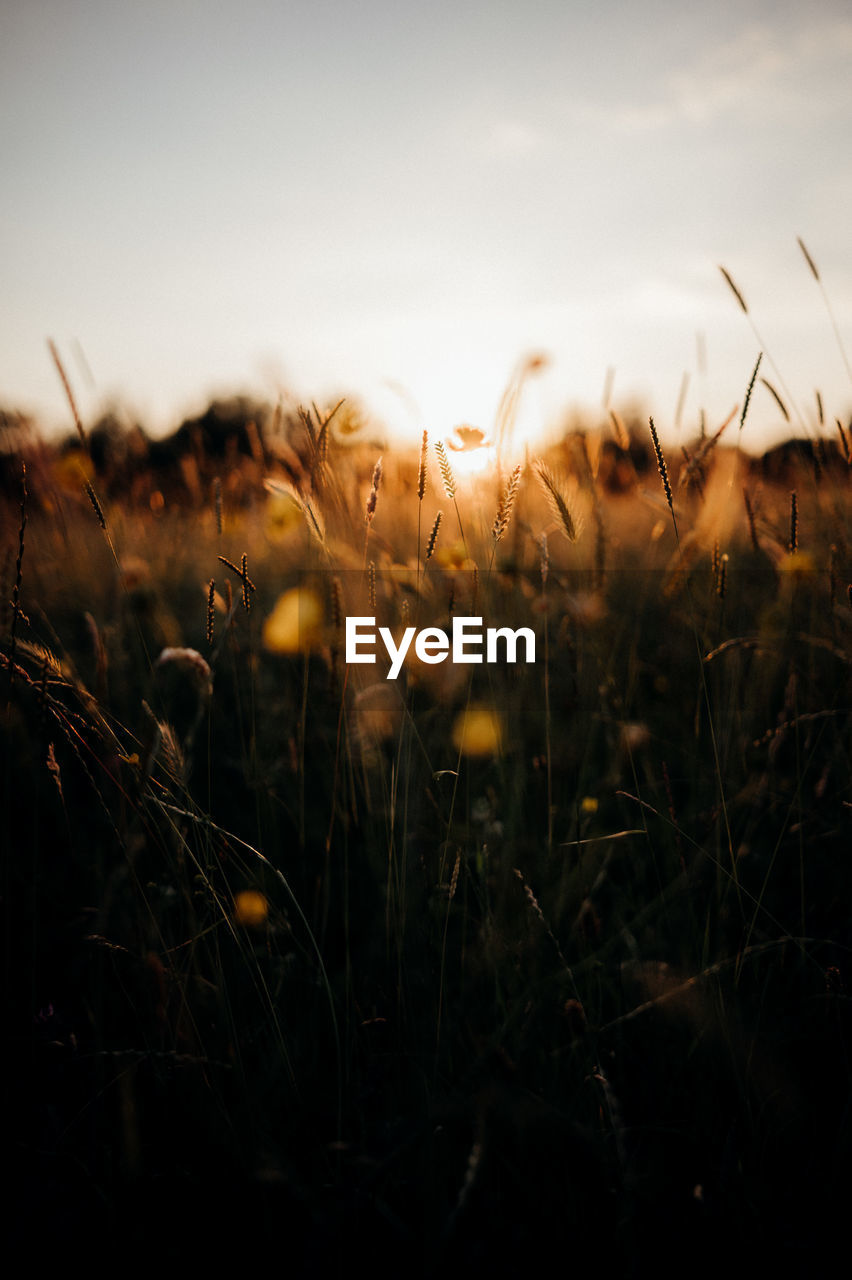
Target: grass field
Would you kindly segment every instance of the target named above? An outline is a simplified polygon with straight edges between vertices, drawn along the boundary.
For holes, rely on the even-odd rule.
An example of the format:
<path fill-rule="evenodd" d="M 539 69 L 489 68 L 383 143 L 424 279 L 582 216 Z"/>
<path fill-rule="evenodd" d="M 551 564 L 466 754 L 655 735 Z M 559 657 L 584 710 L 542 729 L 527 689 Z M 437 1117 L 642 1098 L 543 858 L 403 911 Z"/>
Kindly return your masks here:
<path fill-rule="evenodd" d="M 63 449 L 6 420 L 0 675 L 7 1162 L 10 1221 L 36 1257 L 52 1247 L 84 1261 L 177 1258 L 189 1265 L 277 1258 L 290 1274 L 345 1274 L 362 1261 L 375 1273 L 408 1276 L 584 1267 L 599 1275 L 698 1274 L 738 1265 L 804 1275 L 842 1230 L 850 1148 L 852 879 L 850 856 L 850 692 L 852 544 L 848 434 L 761 468 L 723 438 L 656 453 L 647 421 L 589 428 L 546 452 L 487 456 L 475 435 L 409 452 L 384 446 L 346 408 L 205 421 L 165 446 L 107 430 Z M 344 627 L 349 615 L 372 616 L 395 633 L 467 616 L 536 633 L 536 662 L 466 666 L 408 660 L 394 682 L 377 666 L 345 664 Z"/>

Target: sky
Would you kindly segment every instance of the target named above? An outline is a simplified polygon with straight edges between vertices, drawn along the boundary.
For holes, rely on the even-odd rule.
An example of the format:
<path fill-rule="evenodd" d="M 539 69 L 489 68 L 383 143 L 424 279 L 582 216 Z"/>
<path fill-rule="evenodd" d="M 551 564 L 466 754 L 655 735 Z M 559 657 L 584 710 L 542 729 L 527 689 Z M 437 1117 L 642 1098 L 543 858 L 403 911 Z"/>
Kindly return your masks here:
<path fill-rule="evenodd" d="M 489 431 L 507 379 L 531 352 L 548 356 L 547 366 L 526 386 L 518 414 L 523 431 L 552 431 L 578 408 L 600 419 L 606 386 L 611 407 L 652 413 L 663 435 L 693 435 L 702 414 L 711 430 L 741 403 L 755 362 L 789 403 L 793 427 L 785 427 L 768 391 L 757 386 L 742 442 L 757 447 L 792 430 L 815 430 L 819 388 L 828 422 L 852 412 L 852 265 L 848 213 L 852 199 L 852 12 L 845 0 L 632 3 L 565 0 L 350 0 L 166 0 L 0 0 L 0 406 L 31 411 L 47 427 L 72 425 L 46 340 L 55 340 L 87 421 L 111 404 L 158 433 L 203 408 L 212 395 L 243 392 L 305 401 L 357 396 L 392 434 L 445 433 L 462 421 Z M 749 306 L 745 317 L 718 269 L 728 269 Z M 825 296 L 807 268 L 797 236 L 817 263 Z"/>

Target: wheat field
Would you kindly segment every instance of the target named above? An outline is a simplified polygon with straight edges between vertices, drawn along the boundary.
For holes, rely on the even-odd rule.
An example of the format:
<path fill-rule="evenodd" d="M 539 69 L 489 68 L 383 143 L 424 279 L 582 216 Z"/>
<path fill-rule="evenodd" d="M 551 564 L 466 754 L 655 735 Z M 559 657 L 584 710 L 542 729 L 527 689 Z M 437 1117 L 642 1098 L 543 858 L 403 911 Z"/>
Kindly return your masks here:
<path fill-rule="evenodd" d="M 7 1163 L 10 1220 L 29 1247 L 93 1260 L 172 1257 L 190 1264 L 277 1256 L 293 1274 L 345 1274 L 359 1256 L 387 1275 L 458 1275 L 589 1259 L 599 1275 L 680 1274 L 733 1265 L 809 1269 L 842 1228 L 850 1133 L 850 659 L 852 644 L 849 427 L 751 458 L 739 447 L 756 368 L 740 411 L 675 450 L 650 421 L 612 414 L 537 454 L 505 430 L 491 442 L 472 429 L 395 447 L 347 403 L 298 409 L 222 402 L 163 442 L 106 420 L 59 446 L 14 414 L 3 418 L 2 812 Z M 381 647 L 375 665 L 347 662 L 346 618 L 370 617 L 392 637 L 466 617 L 533 633 L 536 660 L 466 665 L 407 656 L 393 681 Z"/>

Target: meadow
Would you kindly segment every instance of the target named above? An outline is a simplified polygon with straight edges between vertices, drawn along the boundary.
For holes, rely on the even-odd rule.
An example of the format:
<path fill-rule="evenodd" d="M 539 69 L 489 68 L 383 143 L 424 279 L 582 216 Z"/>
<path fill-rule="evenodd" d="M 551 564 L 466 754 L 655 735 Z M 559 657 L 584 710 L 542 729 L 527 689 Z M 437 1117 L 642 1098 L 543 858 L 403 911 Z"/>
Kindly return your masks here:
<path fill-rule="evenodd" d="M 347 1274 L 360 1259 L 376 1274 L 423 1276 L 559 1264 L 628 1277 L 768 1266 L 803 1275 L 842 1231 L 850 1145 L 850 691 L 852 546 L 849 430 L 755 461 L 738 447 L 746 409 L 678 449 L 662 445 L 647 418 L 593 422 L 538 455 L 503 431 L 490 446 L 472 429 L 406 450 L 389 445 L 347 404 L 286 410 L 222 404 L 163 443 L 108 423 L 57 446 L 9 415 L 3 427 L 2 814 L 8 1220 L 30 1249 L 89 1259 L 278 1262 L 292 1274 Z M 426 664 L 410 654 L 394 682 L 381 665 L 345 664 L 345 617 L 370 615 L 397 636 L 405 626 L 451 628 L 455 616 L 535 631 L 536 663 Z"/>

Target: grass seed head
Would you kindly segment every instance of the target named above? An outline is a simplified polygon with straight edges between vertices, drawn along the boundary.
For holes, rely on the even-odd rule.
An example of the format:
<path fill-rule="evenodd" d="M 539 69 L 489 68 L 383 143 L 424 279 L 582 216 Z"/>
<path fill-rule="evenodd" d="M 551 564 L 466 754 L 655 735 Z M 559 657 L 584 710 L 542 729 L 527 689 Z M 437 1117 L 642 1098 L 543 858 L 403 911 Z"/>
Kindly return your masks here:
<path fill-rule="evenodd" d="M 443 517 L 443 513 L 440 509 L 437 514 L 428 540 L 425 557 L 425 561 L 429 561 L 432 556 L 434 551 L 441 522 Z"/>
<path fill-rule="evenodd" d="M 797 237 L 797 242 L 812 274 L 817 283 L 820 283 L 820 277 L 816 266 L 803 241 L 800 237 Z"/>
<path fill-rule="evenodd" d="M 214 638 L 215 596 L 215 579 L 210 579 L 208 584 L 207 601 L 206 626 L 206 635 L 208 646 L 212 646 Z"/>
<path fill-rule="evenodd" d="M 748 315 L 748 309 L 742 295 L 730 275 L 725 268 L 720 265 L 719 269 L 745 315 Z"/>
<path fill-rule="evenodd" d="M 543 462 L 539 460 L 535 467 L 537 477 L 553 512 L 559 521 L 561 528 L 568 540 L 572 542 L 576 541 L 580 531 L 579 523 L 572 514 L 567 497 L 555 476 Z"/>
<path fill-rule="evenodd" d="M 666 462 L 652 416 L 649 421 L 653 445 L 659 473 L 663 486 L 668 506 L 674 517 L 673 504 L 673 497 Z"/>
<path fill-rule="evenodd" d="M 105 532 L 107 528 L 105 516 L 102 508 L 96 493 L 92 486 L 88 480 L 84 480 L 84 487 L 93 509 L 100 525 Z"/>
<path fill-rule="evenodd" d="M 366 511 L 366 522 L 368 526 L 372 523 L 376 510 L 378 494 L 382 478 L 382 458 L 380 457 L 375 464 L 372 475 L 371 487 L 367 502 Z"/>
<path fill-rule="evenodd" d="M 519 463 L 511 473 L 502 496 L 499 502 L 496 516 L 492 529 L 492 536 L 496 544 L 504 536 L 510 520 L 512 510 L 516 500 L 519 488 L 522 467 Z"/>
<path fill-rule="evenodd" d="M 448 499 L 454 500 L 456 491 L 455 479 L 442 441 L 435 442 L 435 448 L 438 459 L 443 485 Z"/>

